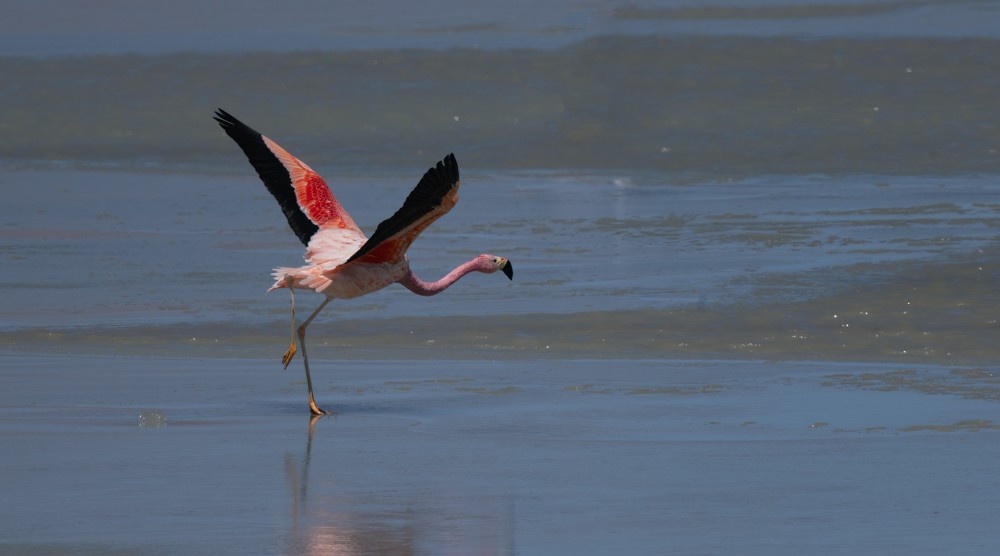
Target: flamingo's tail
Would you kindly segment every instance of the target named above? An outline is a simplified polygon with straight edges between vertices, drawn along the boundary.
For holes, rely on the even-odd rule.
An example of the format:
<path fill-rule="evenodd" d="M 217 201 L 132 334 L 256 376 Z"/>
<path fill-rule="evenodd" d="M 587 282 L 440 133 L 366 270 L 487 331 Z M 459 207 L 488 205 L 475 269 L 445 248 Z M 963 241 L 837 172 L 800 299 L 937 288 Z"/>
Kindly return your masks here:
<path fill-rule="evenodd" d="M 315 267 L 289 268 L 291 267 L 280 267 L 273 270 L 272 275 L 276 282 L 268 289 L 268 293 L 278 289 L 286 288 L 292 285 L 296 288 L 310 288 L 317 292 L 322 292 L 328 288 L 332 281 L 321 273 L 321 270 Z"/>

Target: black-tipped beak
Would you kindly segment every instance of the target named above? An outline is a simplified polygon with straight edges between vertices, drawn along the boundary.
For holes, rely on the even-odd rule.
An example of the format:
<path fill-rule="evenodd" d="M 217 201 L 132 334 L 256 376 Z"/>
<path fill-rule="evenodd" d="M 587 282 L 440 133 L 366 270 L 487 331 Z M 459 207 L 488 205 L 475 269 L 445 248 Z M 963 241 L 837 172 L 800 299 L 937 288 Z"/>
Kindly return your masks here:
<path fill-rule="evenodd" d="M 501 268 L 501 270 L 511 281 L 513 278 L 513 272 L 512 265 L 508 259 Z"/>

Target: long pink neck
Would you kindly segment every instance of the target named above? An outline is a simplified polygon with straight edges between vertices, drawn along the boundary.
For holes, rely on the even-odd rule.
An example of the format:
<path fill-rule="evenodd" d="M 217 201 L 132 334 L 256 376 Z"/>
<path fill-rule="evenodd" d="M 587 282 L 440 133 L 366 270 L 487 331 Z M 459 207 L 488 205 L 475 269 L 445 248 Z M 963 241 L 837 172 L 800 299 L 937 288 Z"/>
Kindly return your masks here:
<path fill-rule="evenodd" d="M 413 274 L 412 270 L 408 270 L 406 274 L 398 282 L 414 293 L 424 296 L 431 296 L 441 292 L 446 289 L 465 275 L 474 271 L 485 271 L 479 258 L 475 258 L 457 267 L 439 280 L 434 282 L 425 282 Z"/>

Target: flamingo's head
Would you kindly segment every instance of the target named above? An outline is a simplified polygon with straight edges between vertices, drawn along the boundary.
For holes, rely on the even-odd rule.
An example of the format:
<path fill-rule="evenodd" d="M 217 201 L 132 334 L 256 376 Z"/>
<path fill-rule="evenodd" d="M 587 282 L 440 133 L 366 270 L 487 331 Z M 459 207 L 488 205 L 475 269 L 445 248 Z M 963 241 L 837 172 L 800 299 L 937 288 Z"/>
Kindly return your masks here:
<path fill-rule="evenodd" d="M 486 254 L 482 254 L 477 257 L 479 264 L 478 270 L 487 273 L 493 273 L 497 271 L 502 271 L 511 281 L 513 278 L 513 271 L 511 263 L 507 258 Z"/>

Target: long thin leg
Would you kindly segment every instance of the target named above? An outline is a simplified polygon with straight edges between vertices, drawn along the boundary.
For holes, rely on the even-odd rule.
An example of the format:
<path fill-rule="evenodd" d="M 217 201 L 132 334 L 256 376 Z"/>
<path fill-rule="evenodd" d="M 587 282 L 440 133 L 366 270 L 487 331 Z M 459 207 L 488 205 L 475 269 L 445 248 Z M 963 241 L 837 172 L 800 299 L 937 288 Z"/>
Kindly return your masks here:
<path fill-rule="evenodd" d="M 311 322 L 330 301 L 333 298 L 325 298 L 320 305 L 303 323 L 298 329 L 298 337 L 301 345 L 309 397 L 309 403 L 312 414 L 317 415 L 327 414 L 328 412 L 323 410 L 316 405 L 314 398 L 307 353 L 305 339 L 306 329 Z"/>
<path fill-rule="evenodd" d="M 296 353 L 296 339 L 295 316 L 294 291 L 294 282 L 289 278 L 288 280 L 289 286 L 291 310 L 291 336 L 290 345 L 283 356 L 282 361 L 284 367 L 286 370 Z"/>

